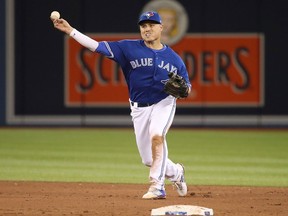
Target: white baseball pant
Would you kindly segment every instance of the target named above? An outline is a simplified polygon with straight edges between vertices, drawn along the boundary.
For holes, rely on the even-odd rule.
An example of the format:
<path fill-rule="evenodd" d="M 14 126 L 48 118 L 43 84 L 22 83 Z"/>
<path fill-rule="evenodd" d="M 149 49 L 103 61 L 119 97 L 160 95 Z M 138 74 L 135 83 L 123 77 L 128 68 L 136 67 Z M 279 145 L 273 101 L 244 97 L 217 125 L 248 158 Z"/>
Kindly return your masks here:
<path fill-rule="evenodd" d="M 160 189 L 164 189 L 164 185 L 165 177 L 171 181 L 175 181 L 179 173 L 178 169 L 175 163 L 171 161 L 168 157 L 168 151 L 166 139 L 166 135 L 173 121 L 175 113 L 176 107 L 176 100 L 173 96 L 169 96 L 157 103 L 150 106 L 139 107 L 139 104 L 134 102 L 134 103 L 130 101 L 131 113 L 138 150 L 140 154 L 143 164 L 150 167 L 150 171 L 149 175 L 150 181 L 153 185 L 153 187 Z M 162 137 L 160 144 L 159 141 L 153 148 L 152 141 L 156 137 Z"/>

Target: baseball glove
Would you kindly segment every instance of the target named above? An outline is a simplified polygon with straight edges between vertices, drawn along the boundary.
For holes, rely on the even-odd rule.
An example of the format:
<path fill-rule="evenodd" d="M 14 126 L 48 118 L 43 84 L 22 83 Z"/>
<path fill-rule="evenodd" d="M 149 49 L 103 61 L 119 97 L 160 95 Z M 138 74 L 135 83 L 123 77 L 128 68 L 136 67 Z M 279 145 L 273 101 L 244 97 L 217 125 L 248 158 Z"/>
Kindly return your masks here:
<path fill-rule="evenodd" d="M 164 87 L 164 91 L 168 94 L 173 96 L 176 98 L 186 98 L 188 95 L 189 88 L 183 77 L 180 76 L 175 73 L 171 72 L 168 74 L 169 78 L 168 80 L 165 84 Z"/>

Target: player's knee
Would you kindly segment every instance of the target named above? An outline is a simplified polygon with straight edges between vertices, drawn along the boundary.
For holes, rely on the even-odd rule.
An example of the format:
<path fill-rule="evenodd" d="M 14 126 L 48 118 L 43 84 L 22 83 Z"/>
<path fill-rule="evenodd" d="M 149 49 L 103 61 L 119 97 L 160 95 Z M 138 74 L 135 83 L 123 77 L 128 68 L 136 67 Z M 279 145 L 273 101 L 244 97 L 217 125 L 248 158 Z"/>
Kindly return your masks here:
<path fill-rule="evenodd" d="M 152 145 L 155 146 L 162 144 L 164 139 L 163 136 L 155 135 L 152 137 Z"/>
<path fill-rule="evenodd" d="M 153 160 L 156 160 L 162 157 L 163 145 L 164 138 L 161 136 L 156 135 L 152 137 L 152 156 Z"/>

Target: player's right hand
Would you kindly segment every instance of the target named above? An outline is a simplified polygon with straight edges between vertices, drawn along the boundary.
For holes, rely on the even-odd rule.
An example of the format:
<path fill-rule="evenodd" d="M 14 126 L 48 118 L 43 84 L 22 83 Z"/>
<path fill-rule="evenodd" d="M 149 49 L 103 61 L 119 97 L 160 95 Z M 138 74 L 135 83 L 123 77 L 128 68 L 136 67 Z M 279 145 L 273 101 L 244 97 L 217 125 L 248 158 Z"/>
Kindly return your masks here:
<path fill-rule="evenodd" d="M 66 33 L 66 34 L 70 35 L 71 31 L 72 33 L 73 27 L 70 26 L 70 25 L 65 19 L 61 18 L 59 19 L 51 19 L 51 21 L 52 21 L 55 28 L 61 31 Z"/>

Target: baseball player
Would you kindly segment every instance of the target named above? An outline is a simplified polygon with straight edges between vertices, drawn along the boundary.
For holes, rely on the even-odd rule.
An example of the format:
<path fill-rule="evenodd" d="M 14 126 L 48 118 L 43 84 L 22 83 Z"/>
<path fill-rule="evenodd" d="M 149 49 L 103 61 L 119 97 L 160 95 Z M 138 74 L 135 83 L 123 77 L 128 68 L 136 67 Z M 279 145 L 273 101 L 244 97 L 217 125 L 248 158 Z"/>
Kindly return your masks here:
<path fill-rule="evenodd" d="M 143 194 L 143 199 L 165 199 L 166 195 L 164 182 L 166 178 L 176 186 L 179 196 L 186 196 L 187 192 L 187 186 L 184 177 L 184 165 L 172 162 L 168 157 L 168 150 L 167 146 L 166 135 L 172 123 L 175 113 L 177 99 L 163 91 L 164 85 L 169 79 L 168 74 L 172 72 L 182 77 L 188 87 L 185 93 L 185 97 L 190 93 L 191 87 L 186 68 L 181 58 L 169 47 L 161 42 L 161 33 L 163 29 L 161 18 L 157 12 L 153 11 L 149 11 L 142 14 L 139 18 L 138 23 L 142 39 L 136 40 L 106 41 L 99 42 L 94 40 L 78 31 L 74 28 L 64 19 L 52 19 L 55 28 L 69 35 L 82 45 L 90 50 L 104 55 L 120 64 L 126 80 L 129 92 L 129 100 L 136 141 L 137 145 L 143 164 L 150 167 L 149 177 L 151 185 L 147 193 Z"/>

